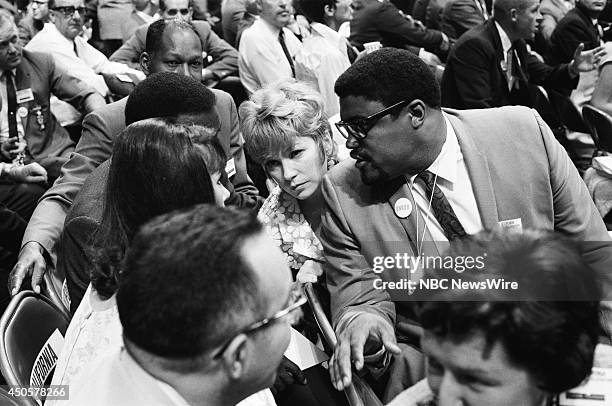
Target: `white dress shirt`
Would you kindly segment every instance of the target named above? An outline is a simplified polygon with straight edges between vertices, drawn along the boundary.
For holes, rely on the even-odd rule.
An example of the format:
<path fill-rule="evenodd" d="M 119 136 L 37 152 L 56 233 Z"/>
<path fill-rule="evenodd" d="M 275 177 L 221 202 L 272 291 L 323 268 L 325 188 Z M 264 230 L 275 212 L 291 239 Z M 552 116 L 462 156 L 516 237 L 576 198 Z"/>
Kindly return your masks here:
<path fill-rule="evenodd" d="M 118 74 L 131 73 L 143 76 L 142 72 L 137 71 L 124 64 L 109 61 L 107 57 L 91 45 L 83 38 L 78 36 L 72 41 L 65 37 L 56 27 L 53 23 L 45 23 L 43 28 L 24 48 L 30 51 L 50 53 L 53 57 L 56 66 L 68 71 L 91 86 L 101 95 L 105 97 L 109 91 L 102 74 L 114 75 Z M 72 124 L 80 120 L 81 114 L 71 105 L 54 97 L 51 101 L 51 110 L 62 126 Z"/>
<path fill-rule="evenodd" d="M 446 140 L 439 155 L 427 170 L 437 176 L 436 184 L 445 196 L 467 234 L 475 234 L 483 229 L 472 185 L 458 141 L 454 130 L 445 115 L 445 121 L 447 129 Z M 447 241 L 442 228 L 436 219 L 429 203 L 431 197 L 420 184 L 414 182 L 416 175 L 410 178 L 410 186 L 413 192 L 413 197 L 422 216 L 425 220 L 425 224 L 418 223 L 418 242 L 422 241 L 425 229 L 429 231 L 434 241 Z"/>
<path fill-rule="evenodd" d="M 254 24 L 244 31 L 241 38 L 239 48 L 239 70 L 240 80 L 250 94 L 267 84 L 282 79 L 293 77 L 291 67 L 278 39 L 280 30 L 258 17 Z M 294 57 L 302 45 L 295 35 L 288 28 L 283 28 L 285 42 L 290 55 Z"/>
<path fill-rule="evenodd" d="M 6 77 L 4 71 L 0 71 L 0 102 L 1 106 L 0 117 L 0 142 L 4 139 L 9 139 L 8 111 L 7 84 Z M 21 117 L 18 116 L 16 117 L 18 134 L 23 137 L 24 135 L 24 129 L 22 123 Z M 13 79 L 16 74 L 16 69 L 12 69 Z M 21 89 L 15 89 L 16 91 Z"/>

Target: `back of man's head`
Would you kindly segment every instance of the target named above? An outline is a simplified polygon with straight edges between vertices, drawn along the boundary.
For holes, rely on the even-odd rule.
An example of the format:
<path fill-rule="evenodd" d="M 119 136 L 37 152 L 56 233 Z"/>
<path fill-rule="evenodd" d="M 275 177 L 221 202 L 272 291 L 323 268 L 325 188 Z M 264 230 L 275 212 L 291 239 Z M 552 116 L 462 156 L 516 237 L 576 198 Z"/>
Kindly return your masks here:
<path fill-rule="evenodd" d="M 185 31 L 192 32 L 199 40 L 199 36 L 191 23 L 182 20 L 176 19 L 171 20 L 159 19 L 148 26 L 145 43 L 145 52 L 150 55 L 153 55 L 160 50 L 163 42 L 163 37 L 171 32 L 178 31 Z"/>
<path fill-rule="evenodd" d="M 529 6 L 530 2 L 527 0 L 493 0 L 493 16 L 496 21 L 506 21 L 511 19 L 511 10 L 515 10 L 520 11 L 525 9 Z"/>
<path fill-rule="evenodd" d="M 192 360 L 208 352 L 250 320 L 261 318 L 265 307 L 259 291 L 258 278 L 244 260 L 241 249 L 246 240 L 262 232 L 262 226 L 250 211 L 206 205 L 198 205 L 184 211 L 177 211 L 157 217 L 142 227 L 134 239 L 127 253 L 117 295 L 117 304 L 125 338 L 139 348 L 159 357 L 185 361 L 187 368 L 194 366 Z"/>
<path fill-rule="evenodd" d="M 125 109 L 125 117 L 126 125 L 148 118 L 163 117 L 175 117 L 182 115 L 206 114 L 214 111 L 215 99 L 214 93 L 200 82 L 191 77 L 170 72 L 159 72 L 151 75 L 137 85 L 128 98 Z"/>
<path fill-rule="evenodd" d="M 318 23 L 325 24 L 325 6 L 327 6 L 331 9 L 335 8 L 336 0 L 297 0 L 295 4 L 297 11 L 305 16 L 309 21 Z"/>
<path fill-rule="evenodd" d="M 440 89 L 430 68 L 419 58 L 408 51 L 392 48 L 383 48 L 362 58 L 347 69 L 337 80 L 335 86 L 335 91 L 341 99 L 348 96 L 362 97 L 370 101 L 377 101 L 389 106 L 403 100 L 410 101 L 418 99 L 433 108 L 439 108 L 441 104 Z"/>

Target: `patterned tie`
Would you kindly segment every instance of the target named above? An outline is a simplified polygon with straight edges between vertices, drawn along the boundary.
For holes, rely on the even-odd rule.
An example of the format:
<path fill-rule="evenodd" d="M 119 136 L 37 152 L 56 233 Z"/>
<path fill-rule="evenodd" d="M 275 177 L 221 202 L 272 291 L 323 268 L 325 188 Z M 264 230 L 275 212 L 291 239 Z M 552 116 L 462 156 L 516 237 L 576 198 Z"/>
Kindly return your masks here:
<path fill-rule="evenodd" d="M 295 77 L 295 69 L 293 61 L 293 59 L 290 54 L 285 41 L 283 29 L 281 29 L 279 33 L 278 39 L 282 48 L 283 51 L 290 65 L 292 73 L 292 77 L 296 78 Z"/>
<path fill-rule="evenodd" d="M 415 181 L 425 189 L 427 195 L 432 196 L 431 205 L 436 219 L 442 228 L 446 237 L 450 241 L 456 238 L 460 238 L 466 236 L 466 232 L 456 216 L 450 204 L 438 186 L 434 185 L 435 175 L 429 171 L 423 171 L 416 177 Z"/>
<path fill-rule="evenodd" d="M 17 121 L 16 117 L 17 107 L 17 101 L 16 92 L 13 80 L 13 75 L 11 71 L 5 71 L 7 94 L 8 119 L 9 129 L 9 137 L 13 138 L 18 136 Z"/>

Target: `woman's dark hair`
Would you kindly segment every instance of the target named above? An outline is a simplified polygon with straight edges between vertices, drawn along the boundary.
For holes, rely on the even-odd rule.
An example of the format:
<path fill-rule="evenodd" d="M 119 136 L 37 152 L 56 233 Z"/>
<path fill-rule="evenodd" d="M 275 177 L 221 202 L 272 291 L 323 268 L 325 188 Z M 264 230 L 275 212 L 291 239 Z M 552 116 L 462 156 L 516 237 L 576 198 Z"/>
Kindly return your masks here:
<path fill-rule="evenodd" d="M 457 273 L 456 269 L 437 269 L 428 273 L 427 279 L 439 278 L 455 279 L 469 283 L 501 278 L 518 283 L 518 290 L 514 293 L 493 288 L 487 291 L 475 287 L 471 289 L 442 289 L 420 304 L 420 318 L 423 328 L 441 339 L 462 342 L 469 339 L 475 334 L 483 334 L 487 344 L 484 357 L 497 341 L 502 344 L 512 362 L 529 372 L 542 390 L 552 394 L 557 394 L 580 384 L 590 373 L 593 364 L 594 350 L 600 336 L 606 335 L 600 320 L 600 305 L 601 291 L 594 273 L 585 262 L 576 243 L 564 239 L 560 235 L 539 231 L 528 230 L 522 233 L 483 232 L 462 241 L 452 242 L 448 256 L 465 263 L 466 258 L 479 258 L 483 265 Z"/>
<path fill-rule="evenodd" d="M 118 136 L 115 142 L 105 192 L 103 212 L 100 226 L 94 238 L 94 268 L 92 274 L 92 285 L 101 297 L 107 298 L 116 292 L 119 271 L 126 250 L 141 225 L 154 217 L 167 212 L 201 203 L 210 203 L 214 204 L 215 200 L 207 163 L 211 173 L 223 169 L 224 155 L 217 139 L 205 127 L 177 125 L 168 119 L 147 119 L 130 125 Z"/>

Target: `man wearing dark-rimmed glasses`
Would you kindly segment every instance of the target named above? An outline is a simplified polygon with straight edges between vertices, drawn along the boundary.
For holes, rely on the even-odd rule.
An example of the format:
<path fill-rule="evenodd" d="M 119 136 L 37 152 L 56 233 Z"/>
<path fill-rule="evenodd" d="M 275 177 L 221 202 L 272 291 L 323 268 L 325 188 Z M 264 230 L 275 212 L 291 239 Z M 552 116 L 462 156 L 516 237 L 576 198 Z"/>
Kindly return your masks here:
<path fill-rule="evenodd" d="M 284 256 L 257 220 L 256 213 L 207 205 L 199 205 L 192 208 L 159 216 L 143 226 L 133 240 L 127 253 L 117 295 L 117 306 L 123 329 L 123 348 L 107 355 L 84 373 L 88 382 L 71 388 L 69 405 L 91 404 L 102 405 L 142 405 L 183 404 L 217 406 L 232 406 L 249 396 L 249 404 L 268 405 L 275 404 L 268 388 L 274 383 L 277 368 L 290 341 L 290 319 L 296 309 L 305 302 L 300 296 L 292 294 L 291 275 Z"/>
<path fill-rule="evenodd" d="M 424 374 L 423 360 L 413 346 L 418 344 L 420 331 L 410 289 L 401 283 L 407 280 L 418 282 L 426 265 L 421 260 L 442 258 L 450 241 L 466 237 L 485 229 L 506 229 L 518 232 L 530 228 L 554 230 L 583 242 L 582 251 L 587 261 L 601 276 L 608 301 L 612 295 L 612 247 L 604 225 L 582 180 L 567 154 L 535 111 L 522 107 L 460 111 L 440 108 L 440 90 L 433 75 L 424 63 L 408 51 L 384 48 L 361 58 L 339 77 L 334 88 L 340 99 L 341 120 L 336 126 L 345 138 L 352 159 L 335 166 L 325 177 L 322 186 L 324 201 L 320 237 L 327 261 L 325 272 L 331 299 L 332 321 L 339 340 L 330 364 L 331 378 L 337 389 L 344 389 L 351 383 L 353 367 L 361 371 L 366 365 L 376 380 L 387 379 L 383 402 L 389 401 L 398 391 L 422 378 Z"/>

